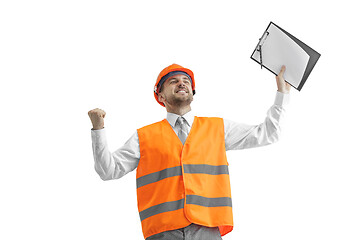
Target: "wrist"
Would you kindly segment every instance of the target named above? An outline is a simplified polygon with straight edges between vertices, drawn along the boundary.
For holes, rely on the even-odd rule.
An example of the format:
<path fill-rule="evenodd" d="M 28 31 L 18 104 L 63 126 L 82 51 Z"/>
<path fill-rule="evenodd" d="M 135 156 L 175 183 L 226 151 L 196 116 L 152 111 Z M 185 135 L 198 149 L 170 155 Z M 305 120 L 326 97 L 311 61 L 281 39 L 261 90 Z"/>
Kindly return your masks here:
<path fill-rule="evenodd" d="M 282 89 L 278 89 L 277 91 L 284 94 L 289 94 L 290 90 Z"/>
<path fill-rule="evenodd" d="M 92 126 L 94 127 L 90 130 L 99 130 L 105 128 L 102 126 Z"/>

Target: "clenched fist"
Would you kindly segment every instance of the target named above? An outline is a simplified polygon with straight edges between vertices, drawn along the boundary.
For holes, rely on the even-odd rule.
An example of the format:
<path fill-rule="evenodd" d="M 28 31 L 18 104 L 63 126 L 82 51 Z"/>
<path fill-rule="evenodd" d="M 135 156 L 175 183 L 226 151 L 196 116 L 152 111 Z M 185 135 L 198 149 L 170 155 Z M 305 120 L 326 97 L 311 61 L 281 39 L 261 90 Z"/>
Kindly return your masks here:
<path fill-rule="evenodd" d="M 89 116 L 93 126 L 93 130 L 96 130 L 104 128 L 104 118 L 106 114 L 106 112 L 104 110 L 97 108 L 96 109 L 90 110 L 88 113 Z"/>

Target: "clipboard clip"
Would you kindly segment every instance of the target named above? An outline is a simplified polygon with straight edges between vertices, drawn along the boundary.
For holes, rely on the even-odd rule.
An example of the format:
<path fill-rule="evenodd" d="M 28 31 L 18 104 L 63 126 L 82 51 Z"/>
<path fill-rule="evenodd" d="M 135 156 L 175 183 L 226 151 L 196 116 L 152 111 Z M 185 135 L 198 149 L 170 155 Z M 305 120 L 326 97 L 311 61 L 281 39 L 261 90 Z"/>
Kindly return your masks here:
<path fill-rule="evenodd" d="M 270 33 L 266 31 L 259 40 L 259 42 L 258 46 L 256 50 L 259 52 L 260 56 L 260 61 L 261 69 L 263 68 L 262 57 L 262 46 L 267 38 L 269 34 Z"/>

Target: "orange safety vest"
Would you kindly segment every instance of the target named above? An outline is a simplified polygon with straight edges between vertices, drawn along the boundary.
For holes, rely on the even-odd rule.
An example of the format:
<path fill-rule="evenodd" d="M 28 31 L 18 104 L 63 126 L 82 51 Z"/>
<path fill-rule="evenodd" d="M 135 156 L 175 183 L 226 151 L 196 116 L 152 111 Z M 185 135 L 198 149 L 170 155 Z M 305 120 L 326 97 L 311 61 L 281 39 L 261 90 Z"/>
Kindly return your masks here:
<path fill-rule="evenodd" d="M 209 227 L 218 227 L 222 236 L 233 230 L 233 220 L 229 173 L 225 146 L 223 118 L 213 118 L 195 117 L 192 126 L 184 146 L 166 119 L 139 129 L 138 133 L 141 157 L 137 169 L 137 190 L 138 206 L 143 232 L 145 238 L 161 232 L 182 228 L 193 223 Z"/>

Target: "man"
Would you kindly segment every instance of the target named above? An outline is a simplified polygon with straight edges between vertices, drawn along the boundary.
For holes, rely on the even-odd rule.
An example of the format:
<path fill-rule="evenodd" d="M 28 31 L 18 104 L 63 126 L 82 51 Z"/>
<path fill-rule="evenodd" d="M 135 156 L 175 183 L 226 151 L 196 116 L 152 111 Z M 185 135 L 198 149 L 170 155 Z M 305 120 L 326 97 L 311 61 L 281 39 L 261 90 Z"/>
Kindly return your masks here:
<path fill-rule="evenodd" d="M 284 81 L 283 74 L 285 70 L 284 65 L 276 78 L 278 89 L 274 105 L 270 108 L 264 122 L 255 126 L 250 126 L 219 118 L 208 118 L 194 116 L 190 107 L 195 91 L 195 79 L 192 71 L 177 64 L 172 64 L 161 71 L 157 79 L 154 90 L 154 95 L 157 102 L 166 108 L 167 116 L 164 120 L 138 129 L 125 145 L 113 153 L 109 151 L 106 142 L 104 123 L 105 112 L 100 109 L 92 110 L 88 113 L 93 125 L 92 133 L 93 151 L 95 162 L 95 169 L 103 180 L 118 179 L 136 168 L 138 207 L 144 236 L 146 240 L 161 239 L 165 240 L 196 239 L 212 240 L 218 239 L 233 230 L 232 202 L 231 198 L 228 165 L 225 151 L 262 146 L 278 141 L 279 131 L 279 121 L 284 111 L 283 105 L 287 101 L 290 85 Z"/>

